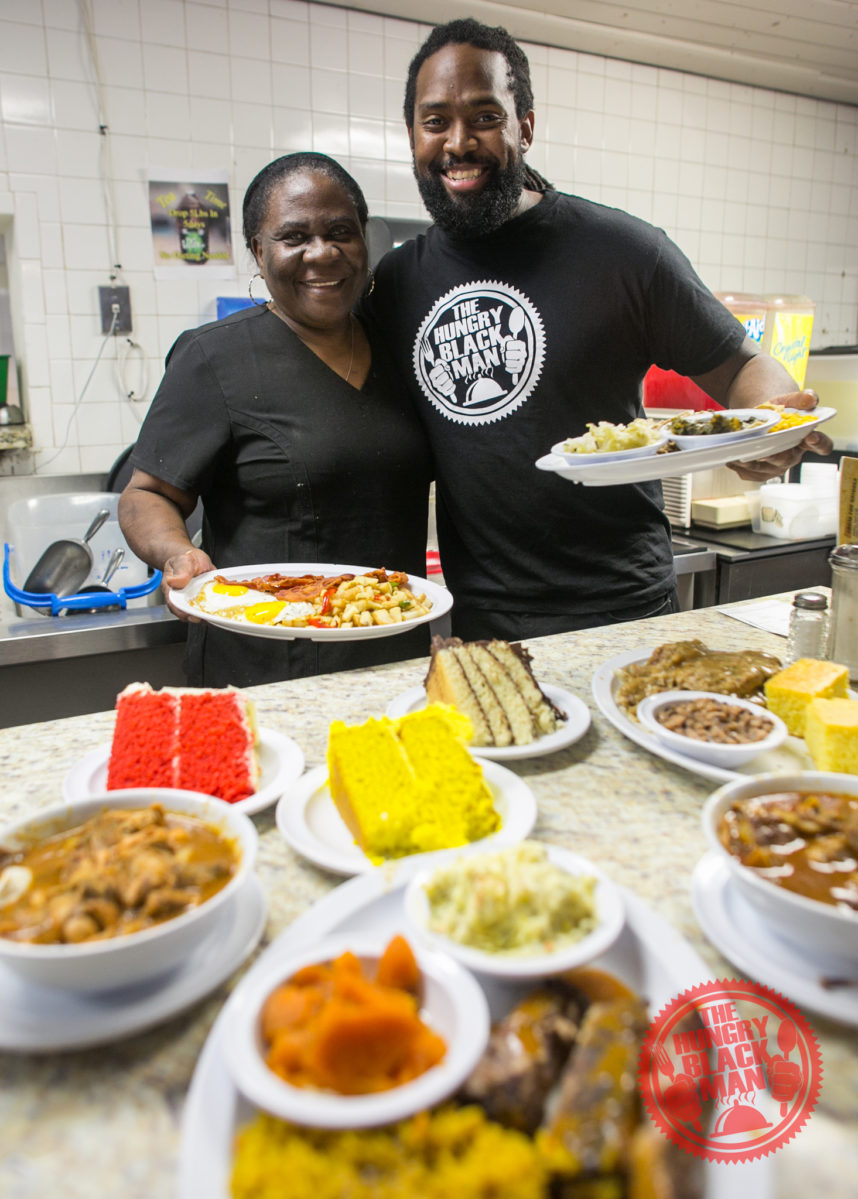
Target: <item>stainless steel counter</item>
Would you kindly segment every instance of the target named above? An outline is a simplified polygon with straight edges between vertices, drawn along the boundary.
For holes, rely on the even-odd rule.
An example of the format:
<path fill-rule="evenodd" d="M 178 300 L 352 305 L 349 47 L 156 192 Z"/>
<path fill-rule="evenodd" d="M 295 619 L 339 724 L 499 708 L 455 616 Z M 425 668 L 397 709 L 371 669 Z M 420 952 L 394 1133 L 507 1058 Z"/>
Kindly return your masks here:
<path fill-rule="evenodd" d="M 186 637 L 186 626 L 171 614 L 164 604 L 118 611 L 57 617 L 36 615 L 0 622 L 0 666 L 50 661 L 131 650 L 184 642 Z"/>

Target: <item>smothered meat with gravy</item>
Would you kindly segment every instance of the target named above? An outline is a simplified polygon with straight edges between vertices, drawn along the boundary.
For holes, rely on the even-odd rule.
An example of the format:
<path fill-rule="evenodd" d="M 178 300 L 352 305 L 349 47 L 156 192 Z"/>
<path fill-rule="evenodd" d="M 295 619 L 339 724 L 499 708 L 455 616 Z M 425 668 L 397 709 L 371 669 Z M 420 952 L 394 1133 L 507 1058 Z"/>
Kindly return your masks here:
<path fill-rule="evenodd" d="M 214 827 L 185 814 L 172 813 L 157 804 L 141 809 L 107 809 L 78 826 L 48 835 L 28 847 L 0 850 L 0 885 L 6 876 L 16 880 L 16 886 L 0 888 L 0 936 L 21 942 L 44 944 L 79 943 L 137 932 L 161 923 L 205 902 L 228 883 L 239 866 L 239 850 Z"/>
<path fill-rule="evenodd" d="M 767 679 L 780 670 L 782 663 L 775 656 L 759 651 L 749 650 L 730 652 L 711 650 L 697 639 L 661 645 L 645 661 L 633 662 L 617 671 L 616 703 L 627 714 L 633 714 L 640 700 L 650 695 L 669 690 L 705 691 L 745 698 L 762 697 L 763 687 Z"/>

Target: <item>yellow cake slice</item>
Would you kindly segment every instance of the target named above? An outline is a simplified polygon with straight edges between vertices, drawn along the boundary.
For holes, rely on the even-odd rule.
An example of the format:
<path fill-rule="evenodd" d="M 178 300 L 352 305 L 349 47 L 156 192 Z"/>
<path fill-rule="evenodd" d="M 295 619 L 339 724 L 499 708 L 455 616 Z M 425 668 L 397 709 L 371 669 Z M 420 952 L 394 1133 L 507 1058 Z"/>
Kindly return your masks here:
<path fill-rule="evenodd" d="M 461 846 L 497 831 L 501 822 L 480 765 L 465 747 L 474 731 L 468 718 L 454 709 L 439 704 L 392 721 L 385 717 L 350 726 L 338 721 L 330 726 L 327 758 L 330 795 L 360 849 L 375 863 L 409 854 Z"/>
<path fill-rule="evenodd" d="M 385 717 L 351 726 L 339 720 L 330 726 L 327 756 L 330 792 L 338 811 L 359 847 L 373 860 L 401 855 L 398 846 L 409 842 L 410 820 L 403 811 L 403 798 L 415 793 L 417 782 L 416 775 L 401 744 L 395 734 L 393 722 Z"/>
<path fill-rule="evenodd" d="M 814 699 L 807 705 L 805 723 L 805 740 L 815 766 L 819 770 L 858 774 L 858 702 L 841 698 L 828 699 Z"/>
<path fill-rule="evenodd" d="M 792 735 L 804 736 L 806 708 L 812 699 L 847 698 L 848 668 L 835 663 L 806 658 L 801 658 L 770 677 L 764 684 L 766 702 L 769 709 L 783 720 Z"/>

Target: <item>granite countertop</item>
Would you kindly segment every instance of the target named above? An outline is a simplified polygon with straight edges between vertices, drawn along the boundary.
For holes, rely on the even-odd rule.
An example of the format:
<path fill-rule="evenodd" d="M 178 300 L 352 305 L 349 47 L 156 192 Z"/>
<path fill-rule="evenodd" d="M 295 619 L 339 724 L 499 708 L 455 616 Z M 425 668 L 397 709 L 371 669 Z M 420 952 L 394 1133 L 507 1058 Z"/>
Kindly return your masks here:
<path fill-rule="evenodd" d="M 570 690 L 589 704 L 593 723 L 581 741 L 553 755 L 505 763 L 528 782 L 538 801 L 539 817 L 534 835 L 591 857 L 677 928 L 703 957 L 714 979 L 742 976 L 705 939 L 692 913 L 689 892 L 692 869 L 704 851 L 699 811 L 715 784 L 649 754 L 619 734 L 597 709 L 590 690 L 594 667 L 624 651 L 697 636 L 714 648 L 760 648 L 782 655 L 785 641 L 709 609 L 529 641 L 538 680 Z M 31 1199 L 55 1193 L 67 1199 L 91 1199 L 95 1195 L 140 1199 L 175 1195 L 182 1107 L 196 1061 L 214 1020 L 240 973 L 187 1013 L 154 1030 L 97 1049 L 45 1056 L 0 1054 L 0 1193 L 6 1199 Z M 803 1131 L 772 1157 L 776 1199 L 803 1199 L 811 1194 L 841 1199 L 858 1194 L 858 1042 L 854 1030 L 811 1015 L 823 1052 L 824 1079 L 818 1107 Z M 261 727 L 289 734 L 302 746 L 308 769 L 324 762 L 327 729 L 333 718 L 357 722 L 382 712 L 391 698 L 424 679 L 424 660 L 252 688 Z M 15 728 L 0 734 L 4 821 L 8 821 L 60 802 L 63 776 L 86 752 L 109 743 L 114 714 L 107 712 Z M 261 948 L 340 881 L 297 857 L 282 841 L 270 809 L 253 817 L 261 838 L 257 872 L 269 900 L 268 924 Z"/>

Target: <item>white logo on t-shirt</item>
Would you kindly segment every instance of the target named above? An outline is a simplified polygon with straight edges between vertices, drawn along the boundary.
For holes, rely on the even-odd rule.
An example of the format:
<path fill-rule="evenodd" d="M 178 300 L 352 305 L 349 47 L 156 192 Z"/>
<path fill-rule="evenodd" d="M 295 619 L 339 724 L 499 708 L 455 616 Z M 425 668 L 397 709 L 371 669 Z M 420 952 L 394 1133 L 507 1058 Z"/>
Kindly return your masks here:
<path fill-rule="evenodd" d="M 537 383 L 544 362 L 545 336 L 541 318 L 529 299 L 514 288 L 492 280 L 463 284 L 440 297 L 418 330 L 413 351 L 414 372 L 426 396 L 442 415 L 458 423 L 480 425 L 503 419 L 526 401 Z"/>

